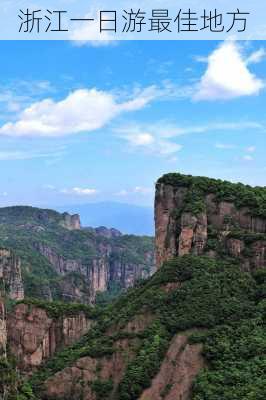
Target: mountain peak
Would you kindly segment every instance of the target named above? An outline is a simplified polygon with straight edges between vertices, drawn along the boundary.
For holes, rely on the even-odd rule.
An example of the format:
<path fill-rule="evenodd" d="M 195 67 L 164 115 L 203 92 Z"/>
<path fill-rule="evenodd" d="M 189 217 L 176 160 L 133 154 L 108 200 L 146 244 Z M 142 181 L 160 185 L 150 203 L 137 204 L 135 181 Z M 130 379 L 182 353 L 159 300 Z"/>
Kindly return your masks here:
<path fill-rule="evenodd" d="M 217 256 L 232 256 L 238 258 L 244 268 L 250 270 L 264 267 L 266 263 L 266 187 L 253 187 L 239 183 L 234 183 L 209 178 L 178 174 L 167 174 L 158 180 L 156 187 L 155 206 L 156 241 L 157 264 L 158 268 L 165 260 L 175 256 L 182 256 L 186 254 Z"/>
<path fill-rule="evenodd" d="M 49 209 L 45 209 L 28 206 L 11 206 L 9 207 L 0 208 L 0 223 L 8 223 L 18 225 L 24 224 L 28 225 L 31 224 L 45 226 L 53 224 L 58 224 L 69 230 L 81 229 L 80 218 L 78 214 L 72 215 L 66 212 L 62 214 L 56 211 Z"/>

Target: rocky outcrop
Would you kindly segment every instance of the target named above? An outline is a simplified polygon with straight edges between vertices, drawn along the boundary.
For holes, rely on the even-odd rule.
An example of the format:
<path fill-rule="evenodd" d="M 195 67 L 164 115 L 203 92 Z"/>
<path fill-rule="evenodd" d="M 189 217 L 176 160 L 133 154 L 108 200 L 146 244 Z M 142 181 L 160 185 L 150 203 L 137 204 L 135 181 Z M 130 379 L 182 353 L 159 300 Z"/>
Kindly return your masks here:
<path fill-rule="evenodd" d="M 14 300 L 22 300 L 24 297 L 24 291 L 22 279 L 21 274 L 21 266 L 20 259 L 16 256 L 10 250 L 4 249 L 0 249 L 0 357 L 6 355 L 7 341 L 7 329 L 6 314 L 5 303 L 7 298 Z"/>
<path fill-rule="evenodd" d="M 54 317 L 48 314 L 46 310 L 37 306 L 22 303 L 17 305 L 13 311 L 7 317 L 7 322 L 8 342 L 10 353 L 17 359 L 18 367 L 24 372 L 31 371 L 53 355 L 57 351 L 72 344 L 80 338 L 83 334 L 87 332 L 93 322 L 86 316 L 84 312 L 80 312 L 72 316 L 66 316 Z"/>
<path fill-rule="evenodd" d="M 5 312 L 5 307 L 4 300 L 0 292 L 0 357 L 2 357 L 6 355 L 7 337 L 6 319 Z"/>
<path fill-rule="evenodd" d="M 96 392 L 93 389 L 92 383 L 96 381 L 103 382 L 112 382 L 112 388 L 106 394 L 107 398 L 113 398 L 117 392 L 118 387 L 129 362 L 134 358 L 134 349 L 138 343 L 137 339 L 129 338 L 119 339 L 115 344 L 114 353 L 108 357 L 104 356 L 100 358 L 83 357 L 76 361 L 72 366 L 68 367 L 57 373 L 46 381 L 44 385 L 45 399 L 50 400 L 62 400 L 66 399 L 77 400 L 81 399 L 92 400 L 97 400 Z"/>
<path fill-rule="evenodd" d="M 20 258 L 15 255 L 12 251 L 5 249 L 0 249 L 0 282 L 2 282 L 3 289 L 6 295 L 13 300 L 20 300 L 24 298 L 24 290 L 21 273 L 21 263 Z"/>
<path fill-rule="evenodd" d="M 62 216 L 62 220 L 60 223 L 63 227 L 69 230 L 79 230 L 81 229 L 80 216 L 77 214 L 71 215 L 67 213 L 63 213 Z"/>
<path fill-rule="evenodd" d="M 95 228 L 94 230 L 97 235 L 99 235 L 103 236 L 107 238 L 111 238 L 120 237 L 122 236 L 122 233 L 118 230 L 113 228 L 109 228 L 111 229 L 102 226 L 102 227 Z"/>
<path fill-rule="evenodd" d="M 156 184 L 155 208 L 156 248 L 156 262 L 157 268 L 161 266 L 163 262 L 175 256 L 182 256 L 188 254 L 200 255 L 205 254 L 212 256 L 222 252 L 239 259 L 246 270 L 266 267 L 266 218 L 253 215 L 248 207 L 239 207 L 233 202 L 218 199 L 215 194 L 202 191 L 200 200 L 191 200 L 192 187 L 182 186 L 181 182 L 170 184 L 162 179 Z M 190 208 L 189 201 L 195 201 Z"/>
<path fill-rule="evenodd" d="M 201 213 L 195 216 L 190 213 L 183 212 L 181 216 L 180 233 L 178 243 L 178 254 L 181 256 L 191 253 L 190 252 L 196 255 L 202 255 L 207 242 L 207 217 L 206 213 Z"/>
<path fill-rule="evenodd" d="M 205 364 L 202 354 L 202 344 L 196 344 L 192 345 L 188 343 L 186 334 L 178 334 L 173 339 L 159 371 L 158 373 L 152 381 L 151 386 L 143 392 L 139 399 L 140 400 L 146 400 L 150 399 L 155 400 L 189 400 L 191 397 L 191 392 L 193 381 Z"/>
<path fill-rule="evenodd" d="M 186 197 L 187 189 L 181 187 L 177 189 L 170 185 L 158 184 L 156 188 L 155 203 L 155 227 L 156 233 L 155 237 L 156 257 L 156 263 L 157 267 L 161 265 L 166 260 L 178 255 L 182 256 L 186 254 L 192 253 L 196 255 L 201 255 L 204 251 L 207 241 L 207 230 L 208 226 L 207 215 L 204 211 L 194 216 L 191 212 L 182 212 Z"/>

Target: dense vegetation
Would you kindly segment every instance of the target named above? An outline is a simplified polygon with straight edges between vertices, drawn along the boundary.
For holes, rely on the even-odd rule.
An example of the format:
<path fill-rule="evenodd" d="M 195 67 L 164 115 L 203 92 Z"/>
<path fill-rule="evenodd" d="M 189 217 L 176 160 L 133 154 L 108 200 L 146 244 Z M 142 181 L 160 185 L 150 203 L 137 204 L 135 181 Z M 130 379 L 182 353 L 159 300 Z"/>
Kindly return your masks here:
<path fill-rule="evenodd" d="M 157 185 L 163 184 L 170 185 L 176 188 L 183 187 L 188 189 L 186 201 L 186 211 L 190 211 L 196 214 L 204 210 L 205 206 L 204 198 L 206 194 L 213 193 L 217 201 L 227 201 L 232 202 L 239 208 L 244 207 L 248 207 L 252 215 L 266 218 L 266 187 L 253 187 L 239 183 L 235 183 L 204 177 L 196 177 L 189 175 L 184 175 L 177 173 L 171 173 L 163 176 L 158 180 Z"/>
<path fill-rule="evenodd" d="M 128 365 L 119 387 L 115 389 L 117 400 L 136 400 L 145 388 L 149 386 L 152 379 L 158 371 L 171 340 L 175 334 L 192 329 L 196 332 L 189 337 L 191 342 L 203 342 L 204 352 L 209 367 L 200 374 L 195 384 L 193 400 L 257 400 L 264 399 L 266 394 L 265 376 L 266 324 L 265 316 L 266 306 L 266 275 L 263 271 L 253 276 L 240 270 L 239 266 L 231 260 L 221 261 L 200 257 L 186 256 L 167 263 L 150 279 L 122 296 L 113 304 L 106 308 L 93 329 L 72 347 L 63 351 L 51 360 L 32 377 L 31 384 L 36 394 L 41 393 L 42 383 L 49 377 L 81 357 L 88 356 L 99 359 L 104 356 L 110 357 L 115 350 L 114 345 L 118 339 L 127 335 L 129 339 L 136 339 L 138 344 L 135 350 L 135 355 Z M 122 329 L 135 315 L 143 314 L 155 316 L 151 323 L 143 332 L 126 334 Z M 98 398 L 108 399 L 107 393 L 113 386 L 112 382 L 97 380 L 90 383 L 98 394 Z M 170 292 L 164 289 L 168 283 L 176 283 Z M 203 328 L 204 334 L 200 334 Z"/>
<path fill-rule="evenodd" d="M 65 317 L 70 316 L 74 316 L 81 312 L 82 312 L 89 318 L 93 319 L 97 319 L 103 310 L 99 307 L 95 307 L 83 304 L 76 303 L 54 302 L 41 301 L 41 300 L 29 298 L 30 299 L 25 299 L 17 302 L 13 302 L 12 306 L 20 304 L 25 304 L 31 307 L 36 307 L 44 309 L 51 318 L 58 318 L 63 316 Z"/>
<path fill-rule="evenodd" d="M 37 400 L 32 390 L 31 385 L 22 378 L 16 368 L 16 364 L 15 364 L 14 360 L 9 360 L 4 357 L 0 357 L 0 400 Z"/>
<path fill-rule="evenodd" d="M 145 252 L 153 252 L 153 237 L 140 237 L 132 235 L 123 235 L 109 238 L 98 234 L 92 229 L 72 230 L 64 229 L 64 215 L 52 210 L 43 210 L 31 207 L 8 207 L 0 209 L 0 247 L 12 249 L 22 259 L 22 270 L 26 297 L 47 298 L 52 296 L 53 300 L 67 300 L 62 295 L 62 287 L 66 280 L 77 287 L 82 292 L 89 293 L 88 279 L 77 271 L 64 277 L 58 275 L 46 257 L 40 253 L 40 246 L 51 249 L 53 253 L 65 260 L 74 260 L 84 266 L 84 271 L 91 268 L 94 260 L 102 256 L 101 249 L 111 247 L 110 260 L 111 264 L 116 261 L 138 265 L 142 265 L 143 271 L 150 272 L 151 264 L 145 258 Z M 111 294 L 114 294 L 111 287 Z"/>
<path fill-rule="evenodd" d="M 255 293 L 256 305 L 252 318 L 246 318 L 227 324 L 219 326 L 211 331 L 202 340 L 204 344 L 204 355 L 207 359 L 209 368 L 203 371 L 198 377 L 194 386 L 194 395 L 193 400 L 240 400 L 261 400 L 265 398 L 266 392 L 266 317 L 266 275 L 264 270 L 255 276 L 257 283 L 257 287 Z"/>

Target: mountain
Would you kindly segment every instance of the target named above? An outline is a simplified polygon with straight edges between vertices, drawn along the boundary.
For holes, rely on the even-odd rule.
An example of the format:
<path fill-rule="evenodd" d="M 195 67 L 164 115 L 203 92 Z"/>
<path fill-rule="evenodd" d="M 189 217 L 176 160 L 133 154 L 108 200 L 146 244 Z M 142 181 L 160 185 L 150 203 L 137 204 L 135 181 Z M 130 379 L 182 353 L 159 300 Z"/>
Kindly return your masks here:
<path fill-rule="evenodd" d="M 70 213 L 79 213 L 83 226 L 93 226 L 91 227 L 105 226 L 109 228 L 116 228 L 125 234 L 144 235 L 154 236 L 154 220 L 153 209 L 150 207 L 145 207 L 115 202 L 101 202 L 99 203 L 92 203 L 59 207 L 54 207 L 60 212 L 68 211 Z"/>
<path fill-rule="evenodd" d="M 265 348 L 266 344 L 265 297 L 265 274 L 252 275 L 242 271 L 237 263 L 187 255 L 166 263 L 161 268 L 150 280 L 122 297 L 103 315 L 98 317 L 96 324 L 77 342 L 71 347 L 58 353 L 32 375 L 30 383 L 36 395 L 43 399 L 59 400 L 68 399 L 81 399 L 92 400 L 96 399 L 141 400 L 184 399 L 203 400 L 231 400 L 234 392 L 234 400 L 265 399 Z"/>
<path fill-rule="evenodd" d="M 159 179 L 156 186 L 155 207 L 157 272 L 146 280 L 140 282 L 105 307 L 90 307 L 82 305 L 47 303 L 38 301 L 24 300 L 14 304 L 2 319 L 7 328 L 2 337 L 8 344 L 9 353 L 2 358 L 0 388 L 7 399 L 40 400 L 261 400 L 266 397 L 266 268 L 264 246 L 266 231 L 266 188 L 253 187 L 206 178 L 169 174 Z M 77 330 L 79 320 L 83 321 Z M 6 303 L 2 300 L 4 307 L 8 308 Z M 16 365 L 11 363 L 15 357 Z"/>
<path fill-rule="evenodd" d="M 226 255 L 237 258 L 244 270 L 250 271 L 266 267 L 266 187 L 251 187 L 240 183 L 234 184 L 229 182 L 201 177 L 195 177 L 178 174 L 167 174 L 158 180 L 156 187 L 155 202 L 156 255 L 157 266 L 174 256 L 182 256 L 190 253 L 196 255 L 207 255 L 211 257 L 222 257 Z"/>
<path fill-rule="evenodd" d="M 145 236 L 123 235 L 118 230 L 101 227 L 94 229 L 81 227 L 79 216 L 66 213 L 61 214 L 55 211 L 20 206 L 14 207 L 0 208 L 0 247 L 12 250 L 20 260 L 25 296 L 51 300 L 60 300 L 87 303 L 94 303 L 97 295 L 102 292 L 101 300 L 105 300 L 103 296 L 112 295 L 133 285 L 138 280 L 148 276 L 154 271 L 154 255 L 153 238 Z"/>

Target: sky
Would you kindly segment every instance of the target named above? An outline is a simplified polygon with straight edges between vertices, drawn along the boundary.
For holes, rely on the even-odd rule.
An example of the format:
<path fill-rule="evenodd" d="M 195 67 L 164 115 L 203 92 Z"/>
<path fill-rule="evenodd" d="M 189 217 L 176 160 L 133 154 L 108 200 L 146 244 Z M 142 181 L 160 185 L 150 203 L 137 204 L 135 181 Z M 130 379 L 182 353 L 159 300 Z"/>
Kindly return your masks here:
<path fill-rule="evenodd" d="M 0 67 L 0 165 L 1 171 L 0 206 L 23 204 L 46 207 L 104 201 L 113 201 L 148 206 L 153 204 L 155 182 L 163 173 L 174 172 L 207 176 L 256 185 L 266 185 L 266 163 L 265 159 L 266 129 L 265 105 L 266 101 L 266 43 L 261 41 L 252 42 L 180 41 L 138 41 L 95 43 L 13 41 L 8 42 L 0 41 L 1 60 Z"/>

